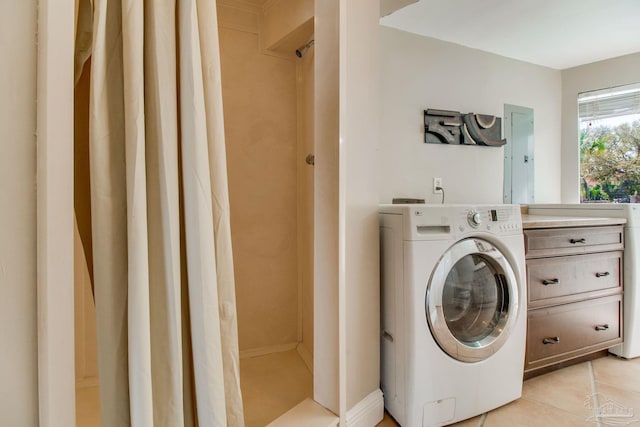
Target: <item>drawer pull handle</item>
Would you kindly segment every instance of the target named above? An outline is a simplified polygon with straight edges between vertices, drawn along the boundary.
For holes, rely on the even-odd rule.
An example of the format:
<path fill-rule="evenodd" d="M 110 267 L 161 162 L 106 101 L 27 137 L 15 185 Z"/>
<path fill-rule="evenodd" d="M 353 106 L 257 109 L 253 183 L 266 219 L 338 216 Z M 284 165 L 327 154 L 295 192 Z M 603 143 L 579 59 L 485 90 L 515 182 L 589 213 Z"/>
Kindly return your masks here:
<path fill-rule="evenodd" d="M 551 279 L 546 279 L 542 281 L 542 284 L 546 286 L 552 284 L 557 284 L 559 283 L 559 279 L 558 278 L 555 278 Z"/>
<path fill-rule="evenodd" d="M 586 239 L 585 238 L 582 238 L 578 239 L 570 239 L 570 243 L 574 244 L 581 243 L 586 243 Z"/>
<path fill-rule="evenodd" d="M 559 337 L 549 337 L 543 339 L 543 344 L 547 345 L 548 344 L 558 344 L 560 341 Z"/>
<path fill-rule="evenodd" d="M 605 277 L 610 275 L 610 272 L 606 271 L 608 272 L 597 272 L 596 271 L 595 276 L 599 278 L 600 277 Z"/>
<path fill-rule="evenodd" d="M 596 331 L 602 331 L 610 329 L 608 324 L 603 324 L 605 325 L 596 325 L 595 328 Z"/>

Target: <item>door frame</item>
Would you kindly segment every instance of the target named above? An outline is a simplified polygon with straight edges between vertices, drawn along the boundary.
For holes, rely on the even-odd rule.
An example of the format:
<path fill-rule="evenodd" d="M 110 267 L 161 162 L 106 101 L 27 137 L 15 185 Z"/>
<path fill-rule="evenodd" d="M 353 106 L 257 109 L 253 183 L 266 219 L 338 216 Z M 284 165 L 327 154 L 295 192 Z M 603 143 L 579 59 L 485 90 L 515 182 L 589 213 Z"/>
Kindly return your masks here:
<path fill-rule="evenodd" d="M 36 233 L 38 372 L 38 415 L 40 427 L 62 427 L 75 426 L 74 306 L 73 197 L 73 124 L 75 0 L 38 0 L 37 93 L 37 158 L 37 208 Z"/>

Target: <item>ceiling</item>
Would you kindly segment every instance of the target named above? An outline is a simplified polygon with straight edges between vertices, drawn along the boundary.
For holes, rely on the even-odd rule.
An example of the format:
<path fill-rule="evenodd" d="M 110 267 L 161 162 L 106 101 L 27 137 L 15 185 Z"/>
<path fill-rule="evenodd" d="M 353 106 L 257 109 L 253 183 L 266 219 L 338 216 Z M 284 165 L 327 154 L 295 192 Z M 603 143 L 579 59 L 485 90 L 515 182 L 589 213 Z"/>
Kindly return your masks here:
<path fill-rule="evenodd" d="M 383 25 L 524 61 L 556 69 L 564 69 L 640 51 L 640 0 L 421 0 L 380 19 Z"/>

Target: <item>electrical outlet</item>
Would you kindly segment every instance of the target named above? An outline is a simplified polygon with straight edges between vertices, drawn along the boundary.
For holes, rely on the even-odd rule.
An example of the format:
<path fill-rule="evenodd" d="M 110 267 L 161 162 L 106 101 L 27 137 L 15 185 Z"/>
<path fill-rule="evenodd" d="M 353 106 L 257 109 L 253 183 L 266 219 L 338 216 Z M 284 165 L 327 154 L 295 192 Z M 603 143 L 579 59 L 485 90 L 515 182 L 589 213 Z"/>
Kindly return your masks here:
<path fill-rule="evenodd" d="M 438 187 L 443 188 L 443 182 L 441 177 L 434 177 L 433 180 L 433 194 L 438 194 L 442 192 L 442 190 L 437 190 L 436 188 Z"/>

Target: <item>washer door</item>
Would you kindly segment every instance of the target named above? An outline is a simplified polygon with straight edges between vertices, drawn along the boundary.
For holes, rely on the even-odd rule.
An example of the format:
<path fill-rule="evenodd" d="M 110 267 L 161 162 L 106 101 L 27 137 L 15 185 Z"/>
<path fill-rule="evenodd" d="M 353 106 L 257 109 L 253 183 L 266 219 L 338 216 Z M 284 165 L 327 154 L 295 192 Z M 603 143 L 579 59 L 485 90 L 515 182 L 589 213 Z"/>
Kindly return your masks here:
<path fill-rule="evenodd" d="M 432 274 L 427 288 L 426 301 L 427 318 L 430 329 L 439 346 L 450 356 L 463 362 L 476 362 L 486 359 L 498 351 L 508 338 L 518 314 L 518 290 L 515 274 L 510 264 L 502 252 L 490 242 L 479 238 L 470 238 L 458 242 L 445 252 L 438 262 Z"/>

